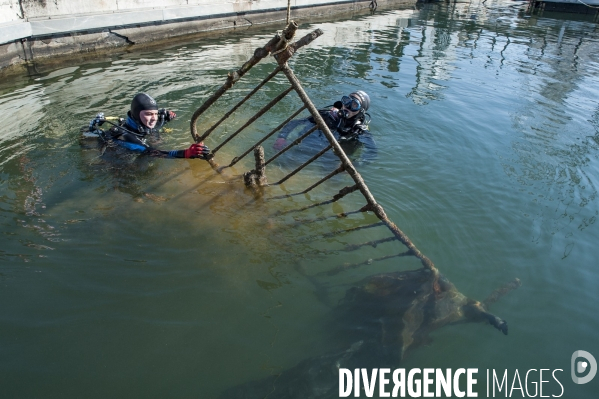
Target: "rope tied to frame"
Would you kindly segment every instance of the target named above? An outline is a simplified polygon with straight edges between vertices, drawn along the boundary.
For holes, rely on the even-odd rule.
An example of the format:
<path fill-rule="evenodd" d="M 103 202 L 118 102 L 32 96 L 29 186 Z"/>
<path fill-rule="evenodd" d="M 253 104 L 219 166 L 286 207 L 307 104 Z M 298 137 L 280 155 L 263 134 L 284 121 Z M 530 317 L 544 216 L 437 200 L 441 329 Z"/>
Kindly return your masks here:
<path fill-rule="evenodd" d="M 274 56 L 283 52 L 288 49 L 289 45 L 289 44 L 293 38 L 287 39 L 284 33 L 284 32 L 279 33 L 278 31 L 277 34 L 280 38 L 280 42 L 278 43 L 283 43 L 285 44 L 284 47 L 276 51 L 272 52 L 271 51 L 271 56 Z"/>

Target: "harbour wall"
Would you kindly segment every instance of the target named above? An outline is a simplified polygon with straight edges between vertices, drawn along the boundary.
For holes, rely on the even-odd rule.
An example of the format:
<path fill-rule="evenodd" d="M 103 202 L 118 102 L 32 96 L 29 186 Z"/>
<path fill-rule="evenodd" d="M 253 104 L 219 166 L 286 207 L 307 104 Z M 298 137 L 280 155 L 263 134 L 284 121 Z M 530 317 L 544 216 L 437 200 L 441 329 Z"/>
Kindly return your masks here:
<path fill-rule="evenodd" d="M 81 0 L 0 0 L 0 69 L 54 57 L 73 55 L 129 46 L 141 46 L 183 36 L 245 28 L 257 25 L 277 23 L 282 27 L 287 15 L 288 0 L 99 0 L 95 1 Z M 291 0 L 291 18 L 296 19 L 337 14 L 377 7 L 384 8 L 413 5 L 418 0 Z"/>

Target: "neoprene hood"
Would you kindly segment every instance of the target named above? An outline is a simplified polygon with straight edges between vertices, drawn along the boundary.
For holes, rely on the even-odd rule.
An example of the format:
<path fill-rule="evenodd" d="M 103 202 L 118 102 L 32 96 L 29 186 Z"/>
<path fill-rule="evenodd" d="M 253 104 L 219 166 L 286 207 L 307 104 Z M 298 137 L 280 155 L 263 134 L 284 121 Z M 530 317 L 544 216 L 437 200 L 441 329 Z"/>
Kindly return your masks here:
<path fill-rule="evenodd" d="M 159 110 L 156 101 L 152 97 L 145 93 L 138 93 L 133 99 L 131 105 L 131 111 L 130 109 L 131 116 L 136 122 L 140 123 L 140 119 L 139 116 L 141 111 L 148 110 Z"/>

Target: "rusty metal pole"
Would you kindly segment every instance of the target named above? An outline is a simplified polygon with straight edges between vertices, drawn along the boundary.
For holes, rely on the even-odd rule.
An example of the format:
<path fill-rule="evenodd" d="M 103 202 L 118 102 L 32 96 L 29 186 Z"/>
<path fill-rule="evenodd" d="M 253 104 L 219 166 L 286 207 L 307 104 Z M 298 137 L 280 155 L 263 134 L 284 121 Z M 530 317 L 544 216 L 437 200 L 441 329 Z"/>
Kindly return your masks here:
<path fill-rule="evenodd" d="M 398 228 L 388 217 L 382 207 L 378 204 L 366 185 L 364 181 L 351 162 L 331 132 L 314 105 L 311 101 L 293 72 L 285 62 L 282 70 L 310 112 L 316 123 L 320 131 L 322 131 L 326 137 L 348 173 L 357 185 L 360 191 L 365 198 L 371 209 L 375 214 L 392 232 L 397 238 L 401 242 L 411 251 L 413 255 L 420 259 L 424 267 L 434 272 L 438 275 L 438 271 L 430 259 L 420 252 L 405 233 Z"/>
<path fill-rule="evenodd" d="M 265 173 L 265 163 L 264 150 L 262 146 L 259 146 L 254 149 L 255 163 L 255 169 L 245 173 L 243 176 L 245 185 L 250 188 L 255 188 L 265 186 L 267 183 L 267 179 Z"/>

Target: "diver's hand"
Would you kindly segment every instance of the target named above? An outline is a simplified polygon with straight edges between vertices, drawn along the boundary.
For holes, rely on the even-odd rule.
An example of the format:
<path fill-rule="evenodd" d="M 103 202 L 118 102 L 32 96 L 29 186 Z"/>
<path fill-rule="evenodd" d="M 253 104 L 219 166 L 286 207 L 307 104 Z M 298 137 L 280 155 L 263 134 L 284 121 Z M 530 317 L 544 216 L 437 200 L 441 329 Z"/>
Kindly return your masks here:
<path fill-rule="evenodd" d="M 287 144 L 286 139 L 281 137 L 278 137 L 273 146 L 274 149 L 278 151 L 282 150 Z"/>
<path fill-rule="evenodd" d="M 196 143 L 192 144 L 189 148 L 184 151 L 184 157 L 187 158 L 195 158 L 206 159 L 206 156 L 210 153 L 210 149 L 201 142 L 202 143 Z"/>
<path fill-rule="evenodd" d="M 176 118 L 176 113 L 170 110 L 164 109 L 160 109 L 159 111 L 159 115 L 164 117 L 165 121 L 170 121 Z"/>

